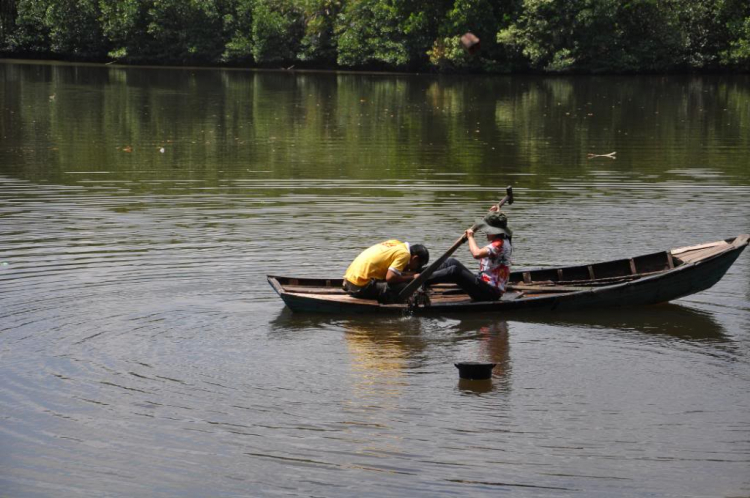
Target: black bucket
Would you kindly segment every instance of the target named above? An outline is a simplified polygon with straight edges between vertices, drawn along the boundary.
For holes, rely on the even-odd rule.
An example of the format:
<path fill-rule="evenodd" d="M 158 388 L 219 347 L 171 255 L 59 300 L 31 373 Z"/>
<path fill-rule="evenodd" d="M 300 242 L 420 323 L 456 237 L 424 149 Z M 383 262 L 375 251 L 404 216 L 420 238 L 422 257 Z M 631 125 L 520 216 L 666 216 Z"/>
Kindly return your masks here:
<path fill-rule="evenodd" d="M 461 379 L 474 380 L 482 380 L 491 379 L 492 371 L 496 364 L 494 363 L 470 362 L 463 362 L 454 364 L 459 371 L 459 375 Z"/>

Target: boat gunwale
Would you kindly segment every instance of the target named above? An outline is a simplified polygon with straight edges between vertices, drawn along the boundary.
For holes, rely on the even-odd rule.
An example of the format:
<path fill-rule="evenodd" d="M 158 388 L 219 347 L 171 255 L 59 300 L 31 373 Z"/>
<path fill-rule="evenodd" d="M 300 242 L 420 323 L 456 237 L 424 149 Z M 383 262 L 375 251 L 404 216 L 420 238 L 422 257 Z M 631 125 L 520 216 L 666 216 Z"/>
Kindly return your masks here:
<path fill-rule="evenodd" d="M 514 302 L 534 303 L 541 300 L 558 301 L 568 301 L 589 293 L 593 295 L 614 291 L 620 288 L 645 285 L 657 280 L 680 274 L 724 256 L 731 252 L 744 249 L 750 242 L 750 234 L 742 234 L 735 237 L 716 241 L 696 246 L 686 246 L 668 250 L 671 255 L 675 252 L 708 247 L 724 242 L 728 244 L 726 248 L 697 260 L 683 263 L 677 266 L 647 275 L 638 274 L 633 275 L 634 279 L 621 282 L 584 289 L 536 296 L 531 295 L 523 296 L 511 301 L 463 301 L 436 303 L 426 306 L 417 307 L 416 311 L 447 310 L 454 308 L 466 309 L 494 307 L 502 309 Z M 268 281 L 283 300 L 285 296 L 292 296 L 297 300 L 301 299 L 312 302 L 320 302 L 335 303 L 345 306 L 352 306 L 369 308 L 373 311 L 387 311 L 415 309 L 404 303 L 383 305 L 376 301 L 362 300 L 352 303 L 343 301 L 333 296 L 327 297 L 312 297 L 304 294 L 286 290 L 280 280 L 310 281 L 314 280 L 331 282 L 343 279 L 334 279 L 278 276 L 274 275 L 267 275 Z M 551 290 L 556 286 L 552 284 L 544 287 Z M 329 288 L 334 286 L 320 286 Z"/>

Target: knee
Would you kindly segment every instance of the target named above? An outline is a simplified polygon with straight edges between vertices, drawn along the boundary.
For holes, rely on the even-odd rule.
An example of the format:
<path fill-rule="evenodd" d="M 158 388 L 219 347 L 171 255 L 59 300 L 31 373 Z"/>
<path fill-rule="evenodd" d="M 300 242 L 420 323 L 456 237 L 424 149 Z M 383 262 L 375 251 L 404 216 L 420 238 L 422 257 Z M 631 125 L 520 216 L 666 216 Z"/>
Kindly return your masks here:
<path fill-rule="evenodd" d="M 449 258 L 441 265 L 441 269 L 444 269 L 453 272 L 455 268 L 461 265 L 459 261 L 453 257 Z"/>
<path fill-rule="evenodd" d="M 437 269 L 438 272 L 442 272 L 450 270 L 458 261 L 454 258 L 447 258 Z"/>
<path fill-rule="evenodd" d="M 457 275 L 461 273 L 461 267 L 457 265 L 451 265 L 446 268 L 446 273 L 453 276 Z"/>
<path fill-rule="evenodd" d="M 446 265 L 450 267 L 453 271 L 461 271 L 467 268 L 458 260 L 454 258 L 450 258 L 446 261 Z"/>

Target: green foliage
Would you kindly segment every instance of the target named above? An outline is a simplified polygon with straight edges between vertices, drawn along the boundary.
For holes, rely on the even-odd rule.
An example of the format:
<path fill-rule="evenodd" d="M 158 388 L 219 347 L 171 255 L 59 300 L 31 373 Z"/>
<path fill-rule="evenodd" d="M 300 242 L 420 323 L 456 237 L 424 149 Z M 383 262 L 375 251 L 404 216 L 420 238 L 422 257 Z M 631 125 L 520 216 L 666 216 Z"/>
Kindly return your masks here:
<path fill-rule="evenodd" d="M 595 65 L 601 60 L 619 53 L 623 43 L 619 38 L 622 31 L 618 24 L 624 21 L 617 10 L 628 9 L 619 0 L 583 0 L 579 2 L 570 2 L 559 0 L 525 0 L 520 15 L 514 23 L 499 31 L 497 38 L 498 43 L 526 58 L 530 68 L 552 72 L 561 72 L 573 70 L 586 61 Z"/>
<path fill-rule="evenodd" d="M 263 64 L 274 62 L 287 62 L 295 60 L 304 31 L 303 18 L 302 13 L 292 0 L 256 0 L 252 13 L 252 53 L 256 63 Z"/>
<path fill-rule="evenodd" d="M 298 57 L 302 61 L 318 61 L 326 65 L 335 65 L 337 54 L 337 47 L 334 32 L 336 18 L 340 13 L 342 4 L 340 0 L 309 0 L 304 3 L 304 32 Z"/>
<path fill-rule="evenodd" d="M 15 30 L 15 22 L 17 14 L 16 7 L 16 0 L 6 0 L 1 2 L 0 3 L 0 51 L 7 49 L 10 37 L 12 36 Z"/>
<path fill-rule="evenodd" d="M 228 2 L 220 0 L 100 0 L 102 22 L 104 34 L 113 46 L 110 56 L 133 62 L 157 61 L 167 63 L 211 63 L 219 60 L 226 48 L 225 17 L 228 10 Z"/>
<path fill-rule="evenodd" d="M 233 11 L 228 12 L 224 17 L 224 29 L 227 34 L 228 38 L 222 60 L 226 62 L 248 62 L 252 61 L 252 20 L 253 0 L 235 0 Z"/>
<path fill-rule="evenodd" d="M 746 0 L 465 0 L 5 0 L 0 3 L 0 49 L 9 55 L 105 60 L 107 56 L 124 62 L 182 64 L 303 65 L 309 67 L 375 67 L 384 69 L 487 72 L 522 71 L 612 73 L 711 70 L 750 70 L 750 3 Z M 481 50 L 472 57 L 462 49 L 459 39 L 465 32 L 473 32 L 481 41 Z"/>
<path fill-rule="evenodd" d="M 428 50 L 429 61 L 432 66 L 436 67 L 441 71 L 452 71 L 467 68 L 470 64 L 471 58 L 461 45 L 460 36 L 451 36 L 437 39 L 429 51 Z"/>
<path fill-rule="evenodd" d="M 454 0 L 448 7 L 439 25 L 439 34 L 428 53 L 430 60 L 430 64 L 446 71 L 467 70 L 475 71 L 506 72 L 514 65 L 514 54 L 498 41 L 497 33 L 520 9 L 521 1 L 493 2 L 486 0 Z M 477 56 L 469 56 L 460 43 L 460 37 L 467 32 L 471 32 L 480 39 L 481 50 Z"/>
<path fill-rule="evenodd" d="M 514 23 L 498 32 L 498 42 L 523 55 L 532 68 L 546 71 L 641 72 L 711 68 L 717 67 L 722 47 L 731 44 L 727 24 L 741 9 L 741 2 L 733 0 L 584 0 L 577 2 L 558 0 L 524 0 L 522 12 Z"/>
<path fill-rule="evenodd" d="M 100 20 L 100 12 L 97 0 L 20 0 L 2 8 L 2 22 L 4 38 L 3 46 L 7 46 L 10 50 L 24 54 L 51 54 L 78 59 L 85 58 L 100 58 L 106 54 L 107 46 L 104 42 Z M 15 13 L 15 26 L 11 26 L 7 15 Z"/>
<path fill-rule="evenodd" d="M 156 51 L 151 38 L 148 33 L 148 11 L 154 1 L 142 0 L 100 0 L 101 18 L 102 27 L 104 35 L 111 44 L 110 57 L 136 62 L 144 61 L 155 55 Z"/>
<path fill-rule="evenodd" d="M 750 17 L 746 17 L 740 28 L 736 29 L 736 38 L 731 41 L 729 49 L 722 53 L 722 58 L 725 64 L 737 67 L 746 70 L 750 70 Z"/>
<path fill-rule="evenodd" d="M 421 2 L 401 0 L 399 9 L 403 12 L 404 21 L 403 26 L 406 48 L 411 66 L 415 68 L 424 68 L 429 65 L 429 52 L 435 43 L 441 36 L 441 25 L 444 21 L 448 10 L 452 6 L 452 1 L 444 0 L 421 1 Z"/>
<path fill-rule="evenodd" d="M 22 54 L 51 52 L 50 47 L 50 32 L 49 27 L 45 25 L 44 21 L 47 7 L 47 2 L 36 1 L 32 0 L 19 0 L 17 7 L 16 27 L 8 40 L 8 45 L 11 52 L 18 52 Z"/>
<path fill-rule="evenodd" d="M 338 63 L 343 66 L 362 66 L 381 63 L 397 67 L 405 67 L 409 62 L 408 52 L 405 45 L 406 35 L 404 28 L 400 23 L 402 16 L 395 4 L 387 0 L 350 0 L 339 17 L 336 27 L 336 33 L 338 41 Z"/>
<path fill-rule="evenodd" d="M 108 47 L 103 41 L 103 35 L 100 21 L 101 13 L 97 0 L 56 0 L 49 3 L 43 22 L 49 28 L 50 48 L 55 54 L 70 55 L 84 57 L 100 57 L 106 54 Z"/>
<path fill-rule="evenodd" d="M 219 59 L 224 50 L 225 42 L 223 31 L 224 7 L 221 0 L 155 0 L 148 13 L 149 23 L 146 31 L 152 38 L 158 48 L 157 58 L 170 62 L 213 62 Z"/>
<path fill-rule="evenodd" d="M 407 68 L 418 69 L 424 67 L 428 62 L 428 52 L 437 38 L 439 24 L 445 10 L 440 1 L 415 2 L 406 0 L 350 0 L 344 7 L 336 22 L 335 34 L 337 39 L 338 55 L 338 63 L 343 66 L 382 66 L 403 69 Z"/>
<path fill-rule="evenodd" d="M 722 48 L 718 55 L 719 59 L 724 66 L 750 72 L 750 3 L 745 0 L 725 0 L 721 5 L 718 24 L 724 28 L 723 32 L 726 43 L 714 45 Z"/>

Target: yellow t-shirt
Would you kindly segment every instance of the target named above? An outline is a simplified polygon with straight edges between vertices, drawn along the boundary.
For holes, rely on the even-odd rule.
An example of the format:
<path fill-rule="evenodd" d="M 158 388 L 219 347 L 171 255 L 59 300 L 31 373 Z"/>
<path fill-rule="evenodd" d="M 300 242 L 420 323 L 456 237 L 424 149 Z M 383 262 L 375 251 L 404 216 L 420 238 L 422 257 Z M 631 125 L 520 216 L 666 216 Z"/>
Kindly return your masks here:
<path fill-rule="evenodd" d="M 382 242 L 371 247 L 362 252 L 349 266 L 344 277 L 348 281 L 358 286 L 365 286 L 373 279 L 384 280 L 389 269 L 399 274 L 406 268 L 411 257 L 409 245 L 394 239 Z"/>

